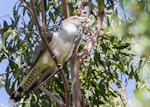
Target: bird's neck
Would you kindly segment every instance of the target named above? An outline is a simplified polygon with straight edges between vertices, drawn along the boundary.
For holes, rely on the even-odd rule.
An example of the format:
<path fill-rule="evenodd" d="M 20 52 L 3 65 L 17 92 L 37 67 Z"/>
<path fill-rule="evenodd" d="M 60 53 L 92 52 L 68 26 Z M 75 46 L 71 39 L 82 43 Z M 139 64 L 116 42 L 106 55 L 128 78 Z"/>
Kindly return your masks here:
<path fill-rule="evenodd" d="M 59 31 L 58 32 L 62 39 L 66 40 L 71 41 L 73 40 L 77 31 L 77 27 L 75 25 L 68 23 L 64 23 L 66 24 L 62 24 Z"/>

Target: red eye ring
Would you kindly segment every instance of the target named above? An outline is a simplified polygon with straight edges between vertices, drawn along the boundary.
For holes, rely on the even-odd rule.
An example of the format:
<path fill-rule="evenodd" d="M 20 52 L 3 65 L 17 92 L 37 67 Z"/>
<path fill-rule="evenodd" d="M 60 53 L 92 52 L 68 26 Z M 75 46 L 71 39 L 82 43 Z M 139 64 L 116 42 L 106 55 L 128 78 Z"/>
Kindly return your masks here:
<path fill-rule="evenodd" d="M 73 17 L 72 20 L 77 20 L 79 18 Z"/>

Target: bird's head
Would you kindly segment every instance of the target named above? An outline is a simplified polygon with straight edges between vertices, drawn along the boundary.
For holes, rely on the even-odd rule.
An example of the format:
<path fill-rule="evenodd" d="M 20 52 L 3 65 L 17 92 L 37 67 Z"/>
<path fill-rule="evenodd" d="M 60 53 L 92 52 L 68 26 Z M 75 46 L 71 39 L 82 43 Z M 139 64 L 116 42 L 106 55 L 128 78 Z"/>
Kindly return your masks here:
<path fill-rule="evenodd" d="M 90 19 L 86 17 L 72 16 L 68 18 L 63 21 L 64 24 L 67 23 L 75 25 L 77 27 L 81 25 L 83 23 L 91 23 L 91 20 Z"/>
<path fill-rule="evenodd" d="M 89 18 L 85 17 L 72 16 L 64 20 L 61 24 L 59 32 L 60 33 L 62 38 L 65 38 L 71 40 L 69 39 L 73 40 L 76 32 L 77 32 L 77 27 L 78 27 L 83 23 L 91 23 L 91 20 Z M 73 38 L 70 38 L 71 37 Z"/>

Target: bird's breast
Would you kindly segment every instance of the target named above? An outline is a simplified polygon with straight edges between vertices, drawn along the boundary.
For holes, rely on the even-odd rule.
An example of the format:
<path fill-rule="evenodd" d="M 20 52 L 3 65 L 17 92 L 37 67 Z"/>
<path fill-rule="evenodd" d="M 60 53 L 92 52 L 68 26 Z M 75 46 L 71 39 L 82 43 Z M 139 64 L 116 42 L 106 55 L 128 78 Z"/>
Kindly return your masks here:
<path fill-rule="evenodd" d="M 60 40 L 58 41 L 60 42 L 54 43 L 52 44 L 51 47 L 53 50 L 53 51 L 57 57 L 59 63 L 62 64 L 63 64 L 67 57 L 71 51 L 72 43 L 68 42 L 64 42 Z M 55 66 L 55 63 L 53 59 L 49 53 L 49 51 L 47 50 L 41 55 L 43 56 L 39 59 L 40 61 L 38 62 L 43 63 L 40 65 L 47 66 L 52 66 L 50 67 Z"/>
<path fill-rule="evenodd" d="M 64 42 L 63 40 L 61 41 L 55 46 L 57 48 L 54 48 L 53 52 L 54 50 L 54 53 L 58 56 L 58 60 L 61 64 L 62 63 L 64 62 L 71 51 L 72 45 L 73 45 L 72 42 Z"/>

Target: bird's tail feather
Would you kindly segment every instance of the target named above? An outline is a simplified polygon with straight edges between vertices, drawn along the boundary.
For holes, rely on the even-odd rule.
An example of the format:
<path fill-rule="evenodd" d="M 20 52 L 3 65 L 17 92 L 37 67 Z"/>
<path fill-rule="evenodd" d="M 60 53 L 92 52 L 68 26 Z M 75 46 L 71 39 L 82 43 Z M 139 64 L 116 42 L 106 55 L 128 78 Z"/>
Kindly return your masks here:
<path fill-rule="evenodd" d="M 28 91 L 33 84 L 36 80 L 37 78 L 40 73 L 39 71 L 38 73 L 39 69 L 38 67 L 35 68 L 33 67 L 26 77 L 25 77 L 18 87 L 16 91 L 13 91 L 15 92 L 11 95 L 10 100 L 10 102 L 14 102 L 14 103 L 20 100 L 24 95 L 28 93 Z"/>
<path fill-rule="evenodd" d="M 33 91 L 35 89 L 49 79 L 57 73 L 57 71 L 53 72 L 50 72 L 46 75 L 45 76 L 41 74 L 40 76 L 41 76 L 40 78 L 39 76 L 40 80 L 38 79 L 36 80 L 34 84 L 33 84 L 29 90 L 29 92 Z M 41 79 L 42 76 L 44 78 L 42 79 Z"/>

